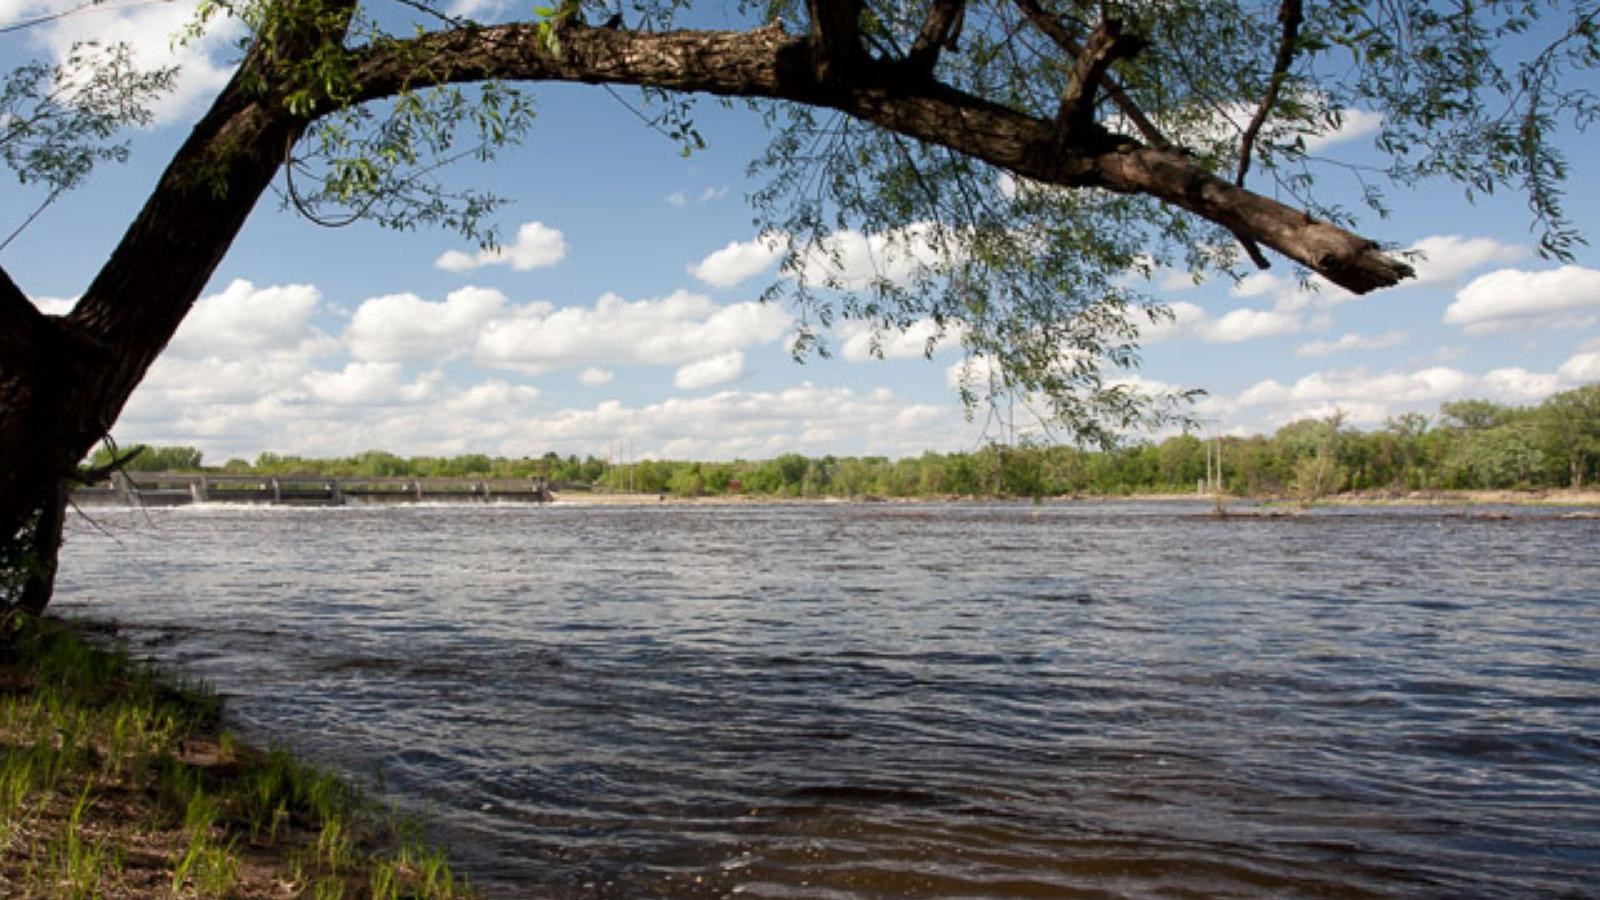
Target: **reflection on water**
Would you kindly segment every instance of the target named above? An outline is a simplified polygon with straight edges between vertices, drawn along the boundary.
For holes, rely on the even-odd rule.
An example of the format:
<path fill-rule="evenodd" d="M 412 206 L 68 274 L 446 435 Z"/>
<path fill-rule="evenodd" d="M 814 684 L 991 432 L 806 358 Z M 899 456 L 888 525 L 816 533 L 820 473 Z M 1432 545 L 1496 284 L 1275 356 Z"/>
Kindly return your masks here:
<path fill-rule="evenodd" d="M 1163 895 L 1575 895 L 1596 891 L 1600 830 L 1600 523 L 1526 510 L 1504 520 L 1426 511 L 1345 511 L 1286 518 L 1208 519 L 1197 506 L 1067 505 L 308 509 L 203 508 L 95 514 L 101 529 L 75 524 L 63 568 L 60 611 L 123 622 L 134 645 L 214 681 L 247 733 L 283 739 L 430 814 L 475 882 L 511 896 L 753 896 L 762 897 Z"/>

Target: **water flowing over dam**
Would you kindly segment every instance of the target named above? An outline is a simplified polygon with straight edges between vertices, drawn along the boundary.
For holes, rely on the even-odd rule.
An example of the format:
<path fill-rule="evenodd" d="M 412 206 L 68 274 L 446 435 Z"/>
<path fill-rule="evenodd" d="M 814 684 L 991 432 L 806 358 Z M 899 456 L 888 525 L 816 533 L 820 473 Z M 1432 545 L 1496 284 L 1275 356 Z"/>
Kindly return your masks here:
<path fill-rule="evenodd" d="M 311 474 L 247 475 L 184 473 L 136 473 L 114 472 L 108 483 L 79 488 L 71 495 L 78 505 L 118 505 L 142 507 L 164 507 L 206 503 L 316 505 L 494 502 L 551 502 L 556 487 L 544 479 L 494 479 L 475 477 L 354 477 Z"/>

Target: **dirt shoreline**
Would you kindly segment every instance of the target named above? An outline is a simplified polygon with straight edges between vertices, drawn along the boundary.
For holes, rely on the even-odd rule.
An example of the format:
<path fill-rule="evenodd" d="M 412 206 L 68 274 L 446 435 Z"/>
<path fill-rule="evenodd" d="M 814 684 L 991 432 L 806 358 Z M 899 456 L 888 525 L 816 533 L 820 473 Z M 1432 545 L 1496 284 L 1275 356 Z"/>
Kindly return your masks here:
<path fill-rule="evenodd" d="M 222 725 L 222 700 L 182 674 L 133 659 L 115 643 L 115 630 L 85 622 L 50 619 L 0 622 L 0 898 L 96 897 L 118 900 L 159 896 L 278 900 L 282 898 L 362 897 L 455 900 L 476 894 L 452 873 L 443 853 L 416 840 L 420 829 L 367 800 L 348 783 L 304 765 L 282 749 L 262 750 L 238 742 Z"/>

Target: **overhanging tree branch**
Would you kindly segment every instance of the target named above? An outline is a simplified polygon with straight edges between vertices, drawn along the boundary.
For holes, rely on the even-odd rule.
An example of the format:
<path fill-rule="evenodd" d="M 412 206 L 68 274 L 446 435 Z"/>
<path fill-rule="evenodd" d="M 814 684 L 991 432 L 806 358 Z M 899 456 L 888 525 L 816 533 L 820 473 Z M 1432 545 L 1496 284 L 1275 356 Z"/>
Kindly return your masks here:
<path fill-rule="evenodd" d="M 0 266 L 0 358 L 15 360 L 32 359 L 39 353 L 49 326 L 47 319 L 33 304 L 11 278 L 4 268 Z"/>
<path fill-rule="evenodd" d="M 862 59 L 849 83 L 823 81 L 810 65 L 810 38 L 787 35 L 775 24 L 750 32 L 679 31 L 656 34 L 573 27 L 557 56 L 538 43 L 534 25 L 511 24 L 476 31 L 430 34 L 389 47 L 356 52 L 351 65 L 355 100 L 379 99 L 418 86 L 415 59 L 427 59 L 429 76 L 440 83 L 504 80 L 596 82 L 650 85 L 670 90 L 780 99 L 829 108 L 925 142 L 941 145 L 1041 183 L 1068 188 L 1098 187 L 1122 193 L 1145 194 L 1180 207 L 1279 252 L 1356 294 L 1395 284 L 1412 273 L 1409 267 L 1384 255 L 1373 242 L 1216 177 L 1183 152 L 1144 145 L 1091 127 L 1064 143 L 1054 120 L 1033 117 L 937 82 L 906 82 L 896 63 Z"/>
<path fill-rule="evenodd" d="M 1096 97 L 1109 68 L 1117 59 L 1135 55 L 1143 48 L 1144 42 L 1135 36 L 1123 33 L 1121 20 L 1107 19 L 1100 22 L 1077 57 L 1055 119 L 1057 127 L 1064 138 L 1083 133 L 1092 126 Z"/>
<path fill-rule="evenodd" d="M 806 0 L 810 21 L 810 37 L 815 49 L 814 67 L 821 80 L 835 80 L 844 76 L 861 53 L 860 34 L 860 18 L 863 0 Z"/>
<path fill-rule="evenodd" d="M 911 71 L 924 75 L 932 75 L 941 48 L 954 52 L 964 16 L 966 0 L 933 0 L 912 46 L 906 56 L 906 64 Z"/>
<path fill-rule="evenodd" d="M 1119 111 L 1151 146 L 1165 149 L 1172 146 L 1171 142 L 1120 85 L 1108 73 L 1101 77 L 1105 91 Z M 1086 51 L 1071 32 L 1057 19 L 1048 13 L 1034 0 L 1013 0 L 1027 20 L 1043 33 L 1072 59 L 1081 59 Z"/>

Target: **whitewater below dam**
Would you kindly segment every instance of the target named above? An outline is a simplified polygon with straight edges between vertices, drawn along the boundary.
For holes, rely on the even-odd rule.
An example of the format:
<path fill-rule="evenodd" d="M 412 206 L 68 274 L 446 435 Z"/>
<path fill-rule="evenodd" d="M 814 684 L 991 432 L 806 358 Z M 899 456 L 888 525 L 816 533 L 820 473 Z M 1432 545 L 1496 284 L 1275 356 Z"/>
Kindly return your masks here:
<path fill-rule="evenodd" d="M 55 610 L 68 617 L 116 622 L 132 649 L 210 681 L 228 700 L 233 726 L 251 742 L 282 742 L 429 820 L 457 863 L 490 897 L 627 897 L 1505 896 L 1600 896 L 1600 521 L 1543 509 L 1321 509 L 1297 516 L 1209 518 L 1204 503 L 841 504 L 767 505 L 292 507 L 197 506 L 160 510 L 97 509 L 71 522 Z"/>

